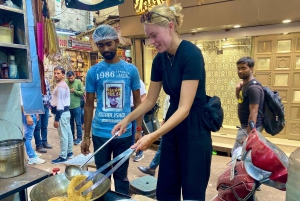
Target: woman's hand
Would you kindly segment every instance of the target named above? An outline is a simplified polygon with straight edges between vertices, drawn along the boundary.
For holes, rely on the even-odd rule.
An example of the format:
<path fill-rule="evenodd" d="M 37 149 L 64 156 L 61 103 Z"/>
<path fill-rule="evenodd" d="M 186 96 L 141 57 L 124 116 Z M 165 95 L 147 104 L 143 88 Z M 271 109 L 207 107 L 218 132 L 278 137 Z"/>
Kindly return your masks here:
<path fill-rule="evenodd" d="M 140 150 L 145 151 L 159 138 L 155 136 L 157 135 L 151 134 L 149 134 L 144 136 L 134 144 L 131 148 L 135 149 L 136 152 L 139 152 Z"/>
<path fill-rule="evenodd" d="M 126 133 L 126 128 L 129 122 L 125 119 L 127 118 L 125 118 L 116 125 L 114 127 L 111 133 L 113 135 L 117 134 L 115 133 L 118 132 L 118 136 L 121 136 L 125 131 Z"/>

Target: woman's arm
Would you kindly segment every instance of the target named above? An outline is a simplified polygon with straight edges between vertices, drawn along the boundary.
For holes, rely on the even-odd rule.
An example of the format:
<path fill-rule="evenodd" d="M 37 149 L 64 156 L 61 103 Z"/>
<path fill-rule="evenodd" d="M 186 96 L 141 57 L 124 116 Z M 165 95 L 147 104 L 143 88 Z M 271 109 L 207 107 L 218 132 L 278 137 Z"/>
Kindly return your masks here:
<path fill-rule="evenodd" d="M 155 82 L 151 81 L 150 84 L 149 88 L 149 92 L 145 100 L 136 108 L 120 122 L 114 127 L 111 133 L 114 134 L 118 131 L 119 131 L 119 135 L 122 135 L 126 130 L 128 123 L 136 119 L 152 109 L 156 103 L 158 97 L 161 89 L 162 83 L 163 82 Z"/>

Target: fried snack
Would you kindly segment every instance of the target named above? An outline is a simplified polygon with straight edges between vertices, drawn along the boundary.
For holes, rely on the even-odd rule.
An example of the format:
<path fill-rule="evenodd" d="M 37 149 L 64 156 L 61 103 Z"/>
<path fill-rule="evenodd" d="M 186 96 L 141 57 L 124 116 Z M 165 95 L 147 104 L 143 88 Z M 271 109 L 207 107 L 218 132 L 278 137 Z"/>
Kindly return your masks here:
<path fill-rule="evenodd" d="M 87 178 L 86 176 L 82 175 L 77 175 L 79 176 L 75 176 L 70 182 L 69 187 L 68 185 L 68 190 L 67 192 L 69 201 L 87 201 L 91 200 L 92 196 L 92 192 L 88 193 L 87 195 L 83 197 L 81 194 L 81 193 L 93 185 L 93 183 L 94 182 L 90 181 L 86 184 L 80 189 L 76 193 L 75 188 L 78 185 Z"/>
<path fill-rule="evenodd" d="M 48 200 L 49 201 L 69 201 L 68 197 L 54 197 Z"/>

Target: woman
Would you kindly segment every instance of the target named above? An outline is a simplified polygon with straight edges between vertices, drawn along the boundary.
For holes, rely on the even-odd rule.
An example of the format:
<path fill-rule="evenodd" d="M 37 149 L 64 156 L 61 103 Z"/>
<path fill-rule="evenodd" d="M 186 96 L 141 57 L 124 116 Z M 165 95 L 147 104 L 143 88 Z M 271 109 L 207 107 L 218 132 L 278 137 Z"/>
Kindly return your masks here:
<path fill-rule="evenodd" d="M 149 38 L 151 43 L 159 52 L 153 61 L 150 86 L 147 98 L 141 105 L 114 127 L 112 133 L 119 131 L 119 136 L 123 133 L 130 122 L 150 110 L 155 104 L 160 92 L 162 86 L 165 91 L 170 97 L 170 106 L 166 116 L 166 122 L 159 129 L 152 133 L 141 138 L 136 144 L 131 147 L 136 149 L 136 151 L 145 150 L 155 141 L 163 135 L 161 156 L 156 195 L 158 200 L 181 200 L 181 189 L 184 200 L 205 200 L 205 193 L 210 174 L 211 155 L 212 149 L 210 131 L 206 130 L 202 124 L 201 117 L 201 109 L 206 103 L 204 60 L 201 52 L 194 44 L 180 39 L 177 30 L 182 24 L 184 16 L 180 13 L 182 9 L 178 3 L 171 7 L 164 5 L 159 5 L 154 7 L 147 13 L 141 16 L 141 22 L 143 23 L 145 32 Z"/>

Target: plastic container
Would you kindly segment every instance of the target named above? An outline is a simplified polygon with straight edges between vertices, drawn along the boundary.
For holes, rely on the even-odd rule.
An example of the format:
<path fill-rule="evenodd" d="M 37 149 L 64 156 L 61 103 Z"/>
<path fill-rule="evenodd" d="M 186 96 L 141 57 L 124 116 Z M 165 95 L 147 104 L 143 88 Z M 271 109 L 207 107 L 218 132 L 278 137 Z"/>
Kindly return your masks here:
<path fill-rule="evenodd" d="M 299 201 L 300 195 L 300 148 L 298 148 L 291 154 L 289 158 L 288 175 L 288 180 L 286 184 L 286 201 Z"/>
<path fill-rule="evenodd" d="M 17 79 L 19 78 L 18 73 L 18 69 L 16 64 L 15 63 L 15 56 L 13 55 L 10 56 L 9 72 L 9 78 L 12 79 Z"/>
<path fill-rule="evenodd" d="M 13 29 L 11 28 L 0 26 L 0 42 L 7 43 L 13 43 Z"/>
<path fill-rule="evenodd" d="M 143 195 L 150 198 L 155 198 L 156 196 L 156 190 L 157 178 L 147 175 L 134 180 L 130 183 L 130 193 L 132 194 L 136 194 Z"/>
<path fill-rule="evenodd" d="M 9 79 L 9 66 L 8 68 L 7 63 L 2 63 L 1 70 L 1 78 L 4 79 Z"/>

